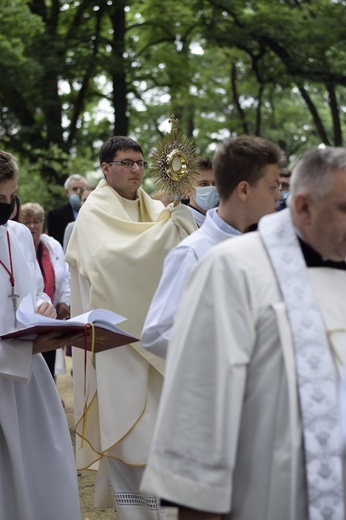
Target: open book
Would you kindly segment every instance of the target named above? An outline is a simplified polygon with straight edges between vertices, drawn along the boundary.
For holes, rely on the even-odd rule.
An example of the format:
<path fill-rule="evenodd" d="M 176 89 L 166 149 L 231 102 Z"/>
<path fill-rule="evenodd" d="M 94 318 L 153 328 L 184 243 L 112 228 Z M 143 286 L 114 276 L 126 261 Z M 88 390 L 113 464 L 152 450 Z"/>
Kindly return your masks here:
<path fill-rule="evenodd" d="M 50 318 L 34 313 L 31 302 L 30 297 L 25 297 L 19 306 L 16 315 L 20 328 L 7 333 L 0 336 L 1 340 L 10 339 L 23 339 L 32 340 L 37 336 L 49 332 L 56 331 L 56 338 L 66 335 L 81 333 L 81 337 L 74 341 L 73 346 L 89 350 L 90 352 L 92 345 L 92 328 L 89 323 L 93 324 L 95 333 L 94 344 L 94 351 L 95 353 L 136 342 L 140 340 L 127 333 L 117 326 L 117 323 L 125 321 L 124 317 L 111 311 L 104 309 L 95 309 L 91 311 L 67 320 L 59 320 Z"/>

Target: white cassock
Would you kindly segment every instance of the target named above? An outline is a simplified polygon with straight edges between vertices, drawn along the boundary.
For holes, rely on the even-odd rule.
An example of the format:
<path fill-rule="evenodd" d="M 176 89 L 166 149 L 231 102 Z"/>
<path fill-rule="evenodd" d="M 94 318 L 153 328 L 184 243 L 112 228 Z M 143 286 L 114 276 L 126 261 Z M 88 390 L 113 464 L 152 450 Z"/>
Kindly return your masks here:
<path fill-rule="evenodd" d="M 41 354 L 32 355 L 32 341 L 0 341 L 0 520 L 77 520 L 81 518 L 79 502 L 77 475 L 70 435 L 64 411 L 55 385 L 48 368 Z M 47 295 L 43 293 L 43 282 L 37 262 L 31 234 L 27 228 L 15 222 L 9 221 L 7 225 L 0 226 L 0 258 L 6 266 L 10 265 L 9 260 L 6 229 L 9 230 L 15 281 L 15 292 L 20 295 L 19 301 L 29 293 L 32 297 L 32 301 L 34 308 L 44 301 L 50 301 Z M 11 300 L 8 296 L 11 291 L 9 276 L 4 268 L 0 265 L 0 331 L 4 333 L 14 328 L 14 308 Z"/>
<path fill-rule="evenodd" d="M 189 205 L 187 206 L 191 212 L 194 219 L 199 229 L 204 223 L 206 218 L 206 215 L 202 213 L 191 206 Z"/>
<path fill-rule="evenodd" d="M 259 233 L 250 233 L 219 244 L 204 257 L 192 272 L 178 312 L 169 349 L 164 384 L 153 443 L 141 487 L 143 492 L 155 494 L 169 501 L 198 510 L 224 514 L 228 520 L 308 520 L 307 495 L 303 447 L 302 425 L 298 400 L 294 353 L 290 326 L 285 306 L 271 265 Z M 334 358 L 334 385 L 338 386 L 340 363 L 346 352 L 346 271 L 328 268 L 310 268 L 308 272 L 326 328 Z"/>
<path fill-rule="evenodd" d="M 199 229 L 180 242 L 167 256 L 164 263 L 161 279 L 151 303 L 143 328 L 141 339 L 141 343 L 144 348 L 162 358 L 166 358 L 169 339 L 170 339 L 175 318 L 186 282 L 191 271 L 201 257 L 214 246 L 223 241 L 234 236 L 240 235 L 239 231 L 222 221 L 217 213 L 217 209 L 212 209 L 207 212 L 204 223 Z"/>

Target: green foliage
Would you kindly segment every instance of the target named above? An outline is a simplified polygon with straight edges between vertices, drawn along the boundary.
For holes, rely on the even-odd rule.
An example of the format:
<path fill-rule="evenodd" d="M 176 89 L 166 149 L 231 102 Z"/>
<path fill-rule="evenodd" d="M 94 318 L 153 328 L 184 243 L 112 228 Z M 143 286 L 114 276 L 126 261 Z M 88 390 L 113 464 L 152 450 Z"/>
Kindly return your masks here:
<path fill-rule="evenodd" d="M 19 181 L 19 185 L 18 194 L 22 204 L 29 202 L 39 202 L 46 211 L 58 205 L 66 203 L 66 196 L 64 195 L 64 191 L 62 187 L 57 185 L 47 185 L 42 179 L 41 173 L 38 168 L 24 162 L 21 166 Z"/>
<path fill-rule="evenodd" d="M 58 203 L 62 203 L 65 198 L 64 191 L 61 185 L 54 183 L 53 181 L 49 182 L 42 178 L 42 172 L 50 168 L 57 172 L 65 178 L 71 173 L 65 173 L 70 171 L 69 164 L 69 157 L 55 145 L 52 145 L 49 150 L 36 150 L 36 162 L 31 162 L 24 159 L 19 162 L 20 173 L 19 182 L 19 196 L 22 203 L 29 202 L 39 202 L 45 209 L 49 210 Z"/>
<path fill-rule="evenodd" d="M 179 130 L 194 140 L 198 153 L 212 155 L 220 142 L 229 137 L 245 133 L 257 134 L 277 142 L 284 148 L 291 163 L 305 149 L 320 143 L 341 145 L 345 131 L 346 63 L 345 2 L 332 0 L 222 0 L 194 0 L 178 3 L 174 0 L 63 0 L 2 0 L 0 7 L 0 136 L 1 146 L 16 155 L 21 167 L 20 194 L 24 201 L 35 198 L 47 209 L 65 201 L 62 185 L 67 176 L 77 172 L 93 180 L 101 177 L 97 157 L 100 144 L 115 133 L 127 133 L 140 142 L 149 161 L 152 148 L 168 129 L 167 121 L 173 112 L 179 120 Z M 145 185 L 149 192 L 153 189 L 152 179 L 146 177 Z"/>

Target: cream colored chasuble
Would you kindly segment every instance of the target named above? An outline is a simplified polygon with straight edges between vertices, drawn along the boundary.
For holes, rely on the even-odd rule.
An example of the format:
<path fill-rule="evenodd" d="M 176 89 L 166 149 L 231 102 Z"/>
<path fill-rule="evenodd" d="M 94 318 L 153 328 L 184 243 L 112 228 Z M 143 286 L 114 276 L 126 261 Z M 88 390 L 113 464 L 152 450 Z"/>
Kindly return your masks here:
<path fill-rule="evenodd" d="M 97 189 L 92 192 L 81 209 L 69 243 L 66 258 L 71 268 L 71 303 L 73 315 L 98 307 L 112 310 L 128 318 L 120 326 L 139 339 L 147 311 L 161 276 L 163 262 L 166 254 L 197 227 L 190 211 L 183 205 L 164 207 L 161 202 L 152 200 L 142 189 L 138 189 L 138 201 L 128 201 L 119 196 L 105 181 L 100 181 Z M 77 463 L 79 468 L 89 468 L 105 454 L 132 465 L 145 465 L 153 430 L 163 377 L 163 360 L 144 350 L 138 343 L 97 354 L 95 368 L 91 365 L 89 354 L 85 373 L 87 377 L 87 396 L 84 392 L 84 352 L 74 352 L 74 375 L 75 411 L 77 439 Z M 84 416 L 84 405 L 87 397 L 87 414 Z M 81 443 L 83 428 L 85 441 Z M 138 217 L 140 221 L 133 221 Z"/>

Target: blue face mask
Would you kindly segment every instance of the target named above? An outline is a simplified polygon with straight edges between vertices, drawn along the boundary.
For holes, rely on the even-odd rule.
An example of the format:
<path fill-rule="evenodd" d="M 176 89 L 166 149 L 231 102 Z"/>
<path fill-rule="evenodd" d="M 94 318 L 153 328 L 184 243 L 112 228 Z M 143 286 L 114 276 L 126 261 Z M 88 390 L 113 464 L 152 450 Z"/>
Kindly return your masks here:
<path fill-rule="evenodd" d="M 289 191 L 286 191 L 280 190 L 280 194 L 282 198 L 281 199 L 278 204 L 278 210 L 281 210 L 286 208 L 288 195 L 289 195 Z"/>
<path fill-rule="evenodd" d="M 81 205 L 81 201 L 79 196 L 76 194 L 72 194 L 69 198 L 69 202 L 71 206 L 74 210 L 78 210 L 79 209 Z"/>
<path fill-rule="evenodd" d="M 287 190 L 288 191 L 284 190 L 280 190 L 280 195 L 282 196 L 282 200 L 284 200 L 284 202 L 287 198 L 289 194 L 289 191 Z"/>
<path fill-rule="evenodd" d="M 196 187 L 196 193 L 195 200 L 198 206 L 204 210 L 204 211 L 208 211 L 209 209 L 213 208 L 218 204 L 219 200 L 219 196 L 217 190 L 215 186 L 207 186 L 205 187 Z"/>

